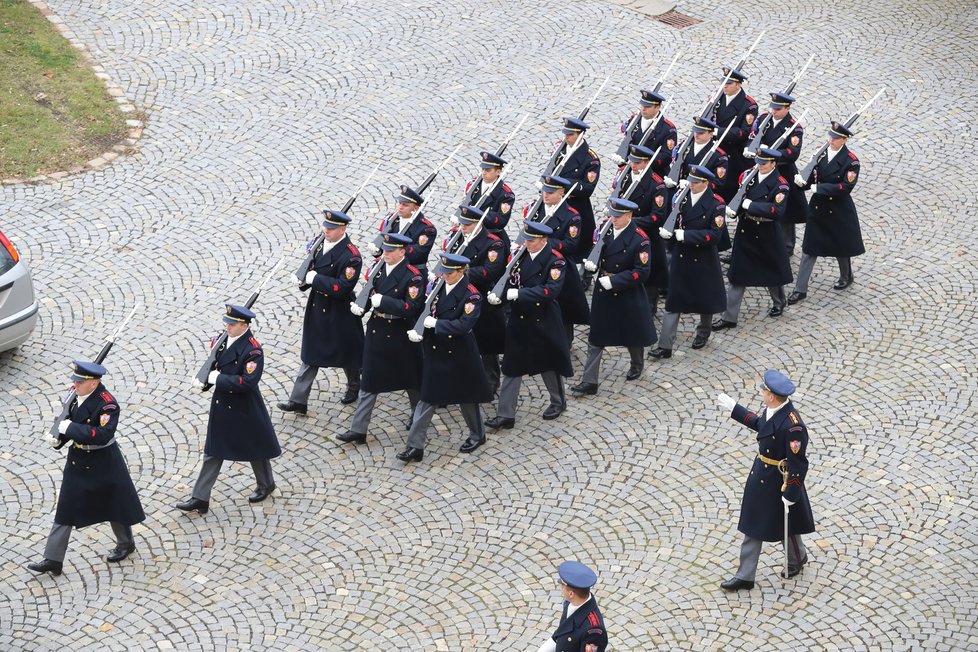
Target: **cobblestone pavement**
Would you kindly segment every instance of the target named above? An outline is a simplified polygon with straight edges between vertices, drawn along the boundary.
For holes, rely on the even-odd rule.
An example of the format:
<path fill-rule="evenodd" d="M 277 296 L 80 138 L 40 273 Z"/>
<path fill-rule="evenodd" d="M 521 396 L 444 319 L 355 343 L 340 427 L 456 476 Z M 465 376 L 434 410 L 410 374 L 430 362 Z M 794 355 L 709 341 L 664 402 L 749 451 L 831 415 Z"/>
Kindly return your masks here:
<path fill-rule="evenodd" d="M 555 564 L 568 557 L 594 565 L 614 650 L 977 649 L 978 521 L 974 457 L 976 240 L 974 86 L 978 8 L 966 0 L 834 4 L 770 0 L 678 5 L 704 22 L 681 32 L 606 2 L 420 2 L 55 0 L 51 4 L 148 119 L 138 152 L 105 169 L 50 185 L 1 188 L 2 230 L 21 245 L 43 303 L 41 327 L 27 344 L 0 357 L 5 446 L 0 454 L 0 649 L 534 650 L 556 623 Z M 417 182 L 459 142 L 463 151 L 433 187 L 436 221 L 441 229 L 480 148 L 495 146 L 527 111 L 531 117 L 509 150 L 518 198 L 524 201 L 557 133 L 559 115 L 577 112 L 606 74 L 613 79 L 589 115 L 592 145 L 607 159 L 617 142 L 617 125 L 679 47 L 686 53 L 666 87 L 682 129 L 716 82 L 720 62 L 731 63 L 762 27 L 769 33 L 748 65 L 754 97 L 782 86 L 811 51 L 820 55 L 797 90 L 799 109 L 810 108 L 806 158 L 831 118 L 846 115 L 885 84 L 889 93 L 863 120 L 853 144 L 865 170 L 855 193 L 869 252 L 855 261 L 855 287 L 834 293 L 834 264 L 819 263 L 808 299 L 776 321 L 766 318 L 764 292 L 749 291 L 740 328 L 717 334 L 703 351 L 689 351 L 693 320 L 682 321 L 677 355 L 627 385 L 625 351 L 608 355 L 599 396 L 575 400 L 558 422 L 540 420 L 542 385 L 524 395 L 517 429 L 494 435 L 473 457 L 457 454 L 463 423 L 451 409 L 438 413 L 425 462 L 404 468 L 393 456 L 404 445 L 405 396 L 385 397 L 377 408 L 369 447 L 340 448 L 331 439 L 348 425 L 353 410 L 338 404 L 341 374 L 322 375 L 307 419 L 271 412 L 286 453 L 274 462 L 280 491 L 257 508 L 246 503 L 251 470 L 237 464 L 219 481 L 209 515 L 189 518 L 171 507 L 196 478 L 205 427 L 207 397 L 187 387 L 226 300 L 243 300 L 280 255 L 288 264 L 260 299 L 258 334 L 268 357 L 263 392 L 269 404 L 286 396 L 297 366 L 303 298 L 287 281 L 322 207 L 340 205 L 377 161 L 382 171 L 353 210 L 361 243 L 401 181 Z M 111 567 L 101 558 L 112 543 L 107 525 L 75 532 L 63 577 L 36 578 L 23 565 L 39 557 L 55 506 L 63 456 L 40 442 L 64 387 L 67 359 L 91 355 L 137 299 L 146 307 L 111 355 L 108 385 L 123 404 L 122 445 L 148 513 L 132 560 Z M 805 573 L 781 588 L 777 550 L 765 549 L 755 591 L 730 595 L 717 588 L 737 565 L 739 499 L 752 454 L 752 434 L 721 416 L 713 396 L 722 389 L 756 406 L 755 374 L 768 365 L 785 369 L 801 386 L 797 403 L 813 434 L 809 483 L 818 529 Z M 579 373 L 585 347 L 579 334 L 574 355 Z M 608 195 L 607 165 L 599 189 Z"/>

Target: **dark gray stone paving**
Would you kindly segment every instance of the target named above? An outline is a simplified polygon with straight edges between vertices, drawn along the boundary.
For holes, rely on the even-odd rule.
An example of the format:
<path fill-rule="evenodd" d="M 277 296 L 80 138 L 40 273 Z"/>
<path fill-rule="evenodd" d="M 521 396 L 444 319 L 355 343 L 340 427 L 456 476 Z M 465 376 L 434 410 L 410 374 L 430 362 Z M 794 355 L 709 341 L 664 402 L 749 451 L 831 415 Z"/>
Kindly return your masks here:
<path fill-rule="evenodd" d="M 42 322 L 31 342 L 0 357 L 5 448 L 0 456 L 3 549 L 0 556 L 0 649 L 336 649 L 535 650 L 557 619 L 553 567 L 565 558 L 580 558 L 600 571 L 599 595 L 615 650 L 974 649 L 978 646 L 974 437 L 976 275 L 973 94 L 978 9 L 968 1 L 827 4 L 738 1 L 676 8 L 705 21 L 681 32 L 606 3 L 228 2 L 51 2 L 148 121 L 137 152 L 104 169 L 51 185 L 2 187 L 3 227 L 29 259 L 43 304 Z M 833 264 L 819 263 L 809 298 L 775 322 L 763 316 L 767 299 L 750 291 L 740 328 L 715 335 L 706 350 L 689 351 L 693 321 L 682 321 L 677 356 L 626 385 L 624 352 L 608 355 L 600 396 L 574 401 L 560 421 L 540 421 L 541 401 L 525 393 L 517 430 L 497 434 L 474 456 L 459 455 L 462 423 L 453 411 L 438 413 L 425 462 L 405 468 L 393 458 L 404 442 L 405 397 L 385 397 L 377 408 L 369 447 L 339 448 L 331 438 L 346 429 L 352 411 L 334 400 L 343 386 L 339 374 L 325 374 L 305 420 L 272 412 L 286 454 L 274 463 L 280 491 L 260 507 L 247 504 L 251 470 L 237 464 L 221 479 L 207 517 L 187 517 L 171 508 L 196 477 L 208 402 L 187 386 L 226 300 L 243 300 L 278 256 L 288 260 L 257 306 L 267 358 L 264 392 L 269 404 L 287 395 L 298 361 L 302 298 L 287 281 L 322 207 L 340 205 L 377 161 L 382 170 L 355 208 L 357 242 L 365 242 L 398 182 L 416 182 L 460 142 L 460 156 L 435 184 L 432 214 L 442 231 L 480 147 L 493 147 L 527 111 L 531 117 L 508 153 L 517 166 L 511 182 L 522 204 L 556 136 L 559 115 L 575 113 L 607 74 L 613 79 L 591 111 L 591 145 L 608 158 L 640 88 L 656 78 L 677 47 L 687 53 L 666 88 L 682 131 L 715 82 L 720 62 L 732 62 L 762 27 L 770 34 L 748 66 L 755 98 L 781 86 L 812 50 L 821 53 L 797 91 L 799 109 L 810 108 L 806 155 L 814 149 L 829 118 L 846 115 L 884 84 L 891 90 L 861 123 L 852 145 L 864 164 L 856 196 L 869 253 L 855 262 L 856 285 L 845 293 L 832 292 Z M 62 578 L 35 578 L 23 565 L 39 554 L 53 514 L 63 458 L 41 442 L 65 383 L 66 359 L 90 356 L 137 299 L 148 306 L 111 355 L 108 385 L 123 404 L 122 443 L 148 513 L 132 561 L 110 567 L 100 558 L 112 544 L 107 526 L 76 532 Z M 736 566 L 739 497 L 752 452 L 752 434 L 721 417 L 713 396 L 722 389 L 756 406 L 755 373 L 768 365 L 784 368 L 801 386 L 797 403 L 812 432 L 810 489 L 818 524 L 805 574 L 781 588 L 777 553 L 764 553 L 755 591 L 730 596 L 717 588 Z M 608 195 L 608 165 L 599 192 Z"/>

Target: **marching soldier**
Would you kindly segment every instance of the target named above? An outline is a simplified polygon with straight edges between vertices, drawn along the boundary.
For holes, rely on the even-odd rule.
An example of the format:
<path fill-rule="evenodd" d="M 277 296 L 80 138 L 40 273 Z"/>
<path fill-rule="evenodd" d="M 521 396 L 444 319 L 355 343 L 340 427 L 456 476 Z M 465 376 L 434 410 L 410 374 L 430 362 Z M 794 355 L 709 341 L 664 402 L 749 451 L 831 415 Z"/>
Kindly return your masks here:
<path fill-rule="evenodd" d="M 715 175 L 703 166 L 692 165 L 688 178 L 690 192 L 680 206 L 674 233 L 660 227 L 660 235 L 667 240 L 673 238 L 670 274 L 670 289 L 666 301 L 658 347 L 649 352 L 649 357 L 660 360 L 670 358 L 681 312 L 698 314 L 700 319 L 691 348 L 699 349 L 705 346 L 710 336 L 712 315 L 726 309 L 726 299 L 724 282 L 717 249 L 721 233 L 725 226 L 725 205 L 721 197 L 710 190 L 711 183 L 716 181 Z"/>
<path fill-rule="evenodd" d="M 102 365 L 85 361 L 73 361 L 71 379 L 76 395 L 68 415 L 58 426 L 59 438 L 49 440 L 55 446 L 63 440 L 71 441 L 63 473 L 63 480 L 53 525 L 48 537 L 42 561 L 30 563 L 27 568 L 34 572 L 61 575 L 72 529 L 108 521 L 116 538 L 116 546 L 106 557 L 107 562 L 120 562 L 136 550 L 131 526 L 146 519 L 125 460 L 115 439 L 120 412 L 119 404 L 100 381 L 107 371 Z"/>
<path fill-rule="evenodd" d="M 500 382 L 499 355 L 504 352 L 505 340 L 505 316 L 502 306 L 490 304 L 483 300 L 503 273 L 506 263 L 505 245 L 501 238 L 485 228 L 485 217 L 483 212 L 473 206 L 462 206 L 458 217 L 459 227 L 463 234 L 450 253 L 458 253 L 469 260 L 468 280 L 479 292 L 482 299 L 478 317 L 473 331 L 487 379 L 494 394 L 498 390 Z"/>
<path fill-rule="evenodd" d="M 657 337 L 643 283 L 648 276 L 651 256 L 649 238 L 631 219 L 638 206 L 629 200 L 614 198 L 609 201 L 608 211 L 612 221 L 612 229 L 605 235 L 601 259 L 592 269 L 599 277 L 594 289 L 592 301 L 592 321 L 588 342 L 588 353 L 581 382 L 570 389 L 576 394 L 593 395 L 597 393 L 601 361 L 604 349 L 609 346 L 626 346 L 632 360 L 625 380 L 636 380 L 644 369 L 644 348 L 655 342 Z M 586 265 L 590 267 L 594 264 L 587 260 Z"/>
<path fill-rule="evenodd" d="M 772 92 L 769 107 L 771 119 L 767 124 L 760 141 L 761 146 L 771 147 L 787 130 L 789 135 L 779 148 L 781 155 L 778 162 L 778 174 L 787 180 L 794 179 L 798 172 L 796 162 L 801 151 L 803 138 L 803 127 L 790 115 L 790 108 L 794 100 L 793 96 L 778 92 Z M 796 224 L 806 222 L 807 204 L 803 190 L 789 185 L 789 189 L 784 217 L 781 222 L 785 243 L 789 256 L 794 253 Z M 754 124 L 750 139 L 755 138 L 757 127 L 763 123 L 767 113 L 760 115 Z M 745 157 L 754 156 L 745 149 Z"/>
<path fill-rule="evenodd" d="M 671 154 L 676 145 L 677 137 L 677 131 L 675 125 L 664 116 L 658 122 L 653 133 L 646 139 L 643 146 L 654 152 L 661 147 L 659 154 L 651 164 L 655 172 L 660 176 L 664 176 L 669 170 L 671 159 Z M 645 136 L 646 131 L 655 123 L 661 110 L 661 105 L 667 98 L 651 90 L 641 90 L 640 107 L 640 120 L 632 135 L 631 145 L 639 145 Z M 636 115 L 634 113 L 621 123 L 621 130 L 624 134 L 627 126 Z M 612 158 L 617 166 L 625 165 L 628 161 L 622 159 L 615 153 Z"/>
<path fill-rule="evenodd" d="M 502 241 L 504 246 L 504 258 L 508 257 L 510 249 L 510 240 L 506 230 L 512 215 L 512 209 L 515 203 L 515 194 L 507 184 L 498 182 L 492 190 L 489 198 L 481 204 L 484 215 L 482 227 Z M 480 167 L 481 171 L 481 186 L 474 191 L 470 199 L 470 205 L 474 206 L 482 200 L 484 190 L 492 186 L 500 176 L 507 161 L 489 151 L 482 151 Z"/>
<path fill-rule="evenodd" d="M 605 652 L 608 644 L 608 638 L 603 619 L 591 589 L 597 581 L 597 574 L 585 565 L 575 561 L 565 561 L 558 566 L 559 584 L 563 600 L 563 606 L 560 621 L 552 636 L 539 648 L 538 652 Z"/>
<path fill-rule="evenodd" d="M 353 403 L 358 397 L 361 358 L 364 338 L 362 321 L 350 313 L 349 307 L 355 296 L 355 288 L 361 270 L 362 260 L 359 251 L 352 243 L 345 232 L 352 218 L 339 211 L 325 210 L 323 223 L 324 242 L 315 253 L 311 270 L 302 279 L 294 277 L 297 288 L 310 290 L 304 315 L 302 346 L 300 354 L 301 364 L 289 401 L 277 403 L 280 410 L 304 415 L 307 411 L 308 397 L 319 369 L 325 367 L 341 367 L 346 378 L 346 391 L 339 401 L 343 404 Z"/>
<path fill-rule="evenodd" d="M 789 398 L 795 390 L 794 384 L 781 372 L 769 369 L 764 374 L 760 388 L 764 408 L 761 413 L 753 413 L 725 393 L 719 394 L 717 402 L 734 420 L 757 432 L 758 453 L 745 485 L 738 530 L 745 535 L 740 554 L 740 565 L 734 577 L 720 584 L 723 589 L 731 591 L 753 588 L 762 542 L 780 542 L 787 547 L 787 574 L 782 570 L 782 576 L 788 578 L 798 575 L 809 559 L 801 536 L 815 531 L 812 510 L 804 484 L 809 466 L 806 455 L 808 442 L 807 429 Z"/>
<path fill-rule="evenodd" d="M 717 126 L 712 120 L 695 116 L 692 124 L 693 140 L 692 146 L 685 151 L 680 170 L 680 185 L 687 176 L 691 165 L 704 165 L 703 161 L 712 146 L 712 142 L 716 134 Z M 712 190 L 716 190 L 720 184 L 725 183 L 729 163 L 728 158 L 723 149 L 718 147 L 706 167 L 714 174 L 717 180 L 713 183 Z M 678 186 L 670 179 L 665 177 L 664 182 L 667 187 L 672 188 Z"/>
<path fill-rule="evenodd" d="M 431 306 L 431 314 L 425 318 L 423 340 L 412 330 L 408 331 L 409 338 L 415 342 L 422 340 L 424 347 L 422 381 L 419 401 L 416 406 L 405 450 L 396 456 L 403 462 L 422 461 L 429 426 L 437 405 L 458 404 L 469 432 L 459 450 L 464 453 L 473 452 L 486 442 L 485 430 L 482 422 L 479 403 L 491 401 L 492 394 L 482 368 L 473 329 L 478 320 L 482 300 L 479 292 L 475 286 L 464 281 L 469 269 L 469 258 L 455 254 L 442 253 L 434 273 L 443 275 L 444 282 Z"/>
<path fill-rule="evenodd" d="M 851 194 L 859 175 L 860 163 L 856 155 L 849 150 L 846 143 L 852 132 L 840 122 L 832 121 L 828 136 L 829 147 L 819 159 L 808 180 L 795 175 L 794 184 L 800 188 L 808 188 L 814 185 L 815 189 L 809 204 L 809 217 L 805 232 L 798 276 L 794 290 L 788 298 L 788 303 L 793 304 L 806 298 L 809 281 L 817 256 L 831 256 L 837 259 L 840 272 L 839 279 L 832 288 L 841 291 L 853 283 L 851 258 L 865 253 L 857 212 Z"/>
<path fill-rule="evenodd" d="M 225 460 L 250 462 L 256 479 L 256 489 L 248 498 L 249 502 L 256 503 L 264 500 L 276 489 L 270 461 L 282 453 L 259 387 L 264 367 L 263 349 L 251 332 L 250 325 L 256 314 L 242 306 L 227 303 L 224 319 L 227 338 L 217 356 L 215 369 L 210 372 L 207 382 L 214 387 L 211 403 L 202 466 L 190 498 L 175 505 L 179 510 L 207 514 L 211 492 Z M 198 388 L 205 387 L 196 378 L 191 381 Z"/>
<path fill-rule="evenodd" d="M 407 331 L 417 319 L 424 305 L 424 274 L 406 260 L 407 250 L 414 244 L 408 236 L 397 233 L 386 233 L 383 244 L 383 258 L 374 264 L 383 266 L 373 280 L 369 308 L 371 312 L 366 328 L 360 393 L 350 429 L 336 438 L 339 442 L 365 444 L 373 409 L 379 394 L 402 390 L 407 392 L 412 413 L 419 399 L 421 383 L 422 355 L 421 345 L 408 340 Z M 355 315 L 362 316 L 364 312 L 354 303 L 349 309 Z"/>
<path fill-rule="evenodd" d="M 722 134 L 728 125 L 734 124 L 720 144 L 728 156 L 728 167 L 727 172 L 719 188 L 719 192 L 726 202 L 730 201 L 739 188 L 739 177 L 743 172 L 751 167 L 749 160 L 741 153 L 748 143 L 752 129 L 758 114 L 758 106 L 755 100 L 744 92 L 742 85 L 747 78 L 741 71 L 723 68 L 725 82 L 722 95 L 713 108 L 713 122 L 717 125 L 718 133 Z"/>
<path fill-rule="evenodd" d="M 787 181 L 777 174 L 776 165 L 781 154 L 778 150 L 761 147 L 756 156 L 758 174 L 749 184 L 741 207 L 735 212 L 729 206 L 724 210 L 728 217 L 739 217 L 731 264 L 728 273 L 727 308 L 712 325 L 714 331 L 733 328 L 737 325 L 741 305 L 746 287 L 767 287 L 773 302 L 767 316 L 776 317 L 782 316 L 786 303 L 783 285 L 792 281 L 792 274 L 779 223 L 784 214 L 788 189 Z"/>
<path fill-rule="evenodd" d="M 595 224 L 593 208 L 591 204 L 591 197 L 600 176 L 600 161 L 596 152 L 588 146 L 584 133 L 590 127 L 584 121 L 572 117 L 564 117 L 563 124 L 564 144 L 553 173 L 573 183 L 577 182 L 577 187 L 568 200 L 568 204 L 577 211 L 581 218 L 581 228 L 584 235 L 576 252 L 579 259 L 585 257 L 590 249 L 591 243 L 589 237 L 594 232 Z M 538 187 L 542 187 L 542 182 L 538 182 Z"/>
<path fill-rule="evenodd" d="M 401 185 L 395 198 L 397 202 L 395 213 L 390 219 L 388 232 L 393 233 L 398 233 L 409 238 L 412 242 L 405 249 L 406 258 L 409 264 L 419 267 L 426 267 L 430 252 L 436 241 L 437 235 L 437 228 L 418 210 L 424 201 L 422 196 L 416 191 L 406 185 Z M 371 242 L 367 246 L 371 254 L 376 257 L 380 255 L 380 250 Z"/>
<path fill-rule="evenodd" d="M 572 374 L 569 348 L 557 303 L 566 275 L 566 260 L 559 252 L 555 252 L 547 239 L 553 234 L 549 226 L 528 220 L 524 225 L 526 251 L 514 268 L 504 298 L 489 294 L 490 303 L 509 301 L 510 313 L 506 329 L 505 350 L 502 367 L 503 378 L 500 390 L 496 416 L 486 421 L 485 425 L 495 429 L 509 429 L 514 427 L 519 390 L 523 375 L 540 375 L 549 393 L 550 404 L 542 415 L 544 420 L 555 420 L 566 408 L 563 378 Z"/>

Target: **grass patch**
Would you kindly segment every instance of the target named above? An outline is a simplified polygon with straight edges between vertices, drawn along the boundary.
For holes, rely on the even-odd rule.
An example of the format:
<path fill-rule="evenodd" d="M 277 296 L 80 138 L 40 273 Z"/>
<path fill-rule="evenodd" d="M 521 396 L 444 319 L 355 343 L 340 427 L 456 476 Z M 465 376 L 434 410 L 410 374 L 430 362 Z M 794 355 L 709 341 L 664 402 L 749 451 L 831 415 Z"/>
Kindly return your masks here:
<path fill-rule="evenodd" d="M 86 61 L 38 10 L 24 0 L 0 0 L 0 178 L 29 177 L 75 168 L 108 150 L 127 136 L 126 118 Z"/>

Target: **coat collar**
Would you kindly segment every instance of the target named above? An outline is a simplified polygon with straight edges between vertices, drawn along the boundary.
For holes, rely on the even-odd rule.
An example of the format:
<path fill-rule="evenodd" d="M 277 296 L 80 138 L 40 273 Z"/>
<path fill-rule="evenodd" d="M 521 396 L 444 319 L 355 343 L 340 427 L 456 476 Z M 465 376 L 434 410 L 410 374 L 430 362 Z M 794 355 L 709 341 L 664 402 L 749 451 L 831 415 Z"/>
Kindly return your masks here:
<path fill-rule="evenodd" d="M 626 249 L 631 240 L 631 236 L 637 227 L 633 218 L 618 237 L 614 239 L 613 230 L 610 230 L 606 236 L 606 241 L 602 258 L 605 258 L 618 253 Z"/>
<path fill-rule="evenodd" d="M 244 352 L 250 341 L 252 334 L 249 327 L 230 347 L 226 347 L 218 356 L 218 361 L 239 359 Z"/>
<path fill-rule="evenodd" d="M 568 634 L 579 628 L 586 619 L 589 613 L 595 610 L 596 606 L 596 601 L 593 593 L 587 601 L 578 607 L 570 617 L 565 617 L 569 606 L 569 601 L 564 603 L 562 614 L 562 621 L 554 633 L 555 637 Z"/>
<path fill-rule="evenodd" d="M 96 412 L 100 410 L 104 402 L 100 395 L 107 390 L 101 382 L 100 382 L 83 404 L 79 406 L 76 404 L 71 414 L 71 420 L 75 422 L 81 422 Z"/>
<path fill-rule="evenodd" d="M 758 430 L 757 439 L 773 436 L 777 430 L 783 427 L 784 422 L 788 420 L 788 415 L 795 410 L 789 398 L 789 400 L 777 412 L 770 421 L 766 420 L 766 409 L 762 409 L 759 414 L 760 420 Z"/>

